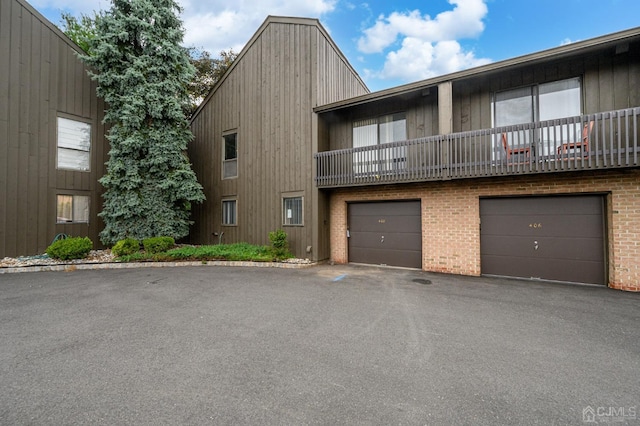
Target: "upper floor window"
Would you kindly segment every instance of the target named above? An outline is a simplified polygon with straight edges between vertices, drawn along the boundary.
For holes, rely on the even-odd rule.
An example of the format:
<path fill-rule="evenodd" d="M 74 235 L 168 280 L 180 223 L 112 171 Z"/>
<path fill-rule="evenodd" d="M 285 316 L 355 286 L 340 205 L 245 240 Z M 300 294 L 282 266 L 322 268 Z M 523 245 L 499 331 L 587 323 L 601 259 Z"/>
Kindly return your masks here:
<path fill-rule="evenodd" d="M 402 112 L 369 119 L 360 120 L 353 123 L 353 148 L 370 147 L 392 142 L 403 141 L 407 139 L 406 122 L 406 114 Z M 406 162 L 406 146 L 384 147 L 359 150 L 354 153 L 353 164 L 355 173 L 364 173 L 393 170 L 404 167 Z"/>
<path fill-rule="evenodd" d="M 91 124 L 61 117 L 57 117 L 57 169 L 85 171 L 90 171 Z"/>
<path fill-rule="evenodd" d="M 223 136 L 223 179 L 237 177 L 237 133 L 231 133 Z"/>
<path fill-rule="evenodd" d="M 357 121 L 353 123 L 353 147 L 369 146 L 391 142 L 406 140 L 406 117 L 405 113 L 397 113 L 374 118 Z"/>
<path fill-rule="evenodd" d="M 564 80 L 518 88 L 495 93 L 492 108 L 494 127 L 500 127 L 578 116 L 582 114 L 581 87 L 581 78 L 572 78 Z M 511 146 L 530 146 L 536 141 L 544 141 L 545 137 L 550 134 L 554 135 L 555 143 L 562 143 L 574 139 L 577 132 L 581 132 L 581 126 L 566 126 L 558 125 L 547 127 L 545 131 L 538 134 L 530 130 L 520 130 L 507 132 L 507 144 Z M 549 144 L 543 142 L 539 154 L 548 155 Z M 498 141 L 495 146 L 500 146 Z"/>
<path fill-rule="evenodd" d="M 494 95 L 493 110 L 494 127 L 507 126 L 581 115 L 581 84 L 580 77 L 564 80 L 498 92 Z"/>

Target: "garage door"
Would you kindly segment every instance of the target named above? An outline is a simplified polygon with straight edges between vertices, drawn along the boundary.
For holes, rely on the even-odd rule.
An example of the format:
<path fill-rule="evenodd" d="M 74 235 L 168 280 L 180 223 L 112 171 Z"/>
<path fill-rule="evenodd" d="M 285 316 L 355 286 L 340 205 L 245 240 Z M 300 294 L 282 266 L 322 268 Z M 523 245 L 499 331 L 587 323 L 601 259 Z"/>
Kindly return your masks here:
<path fill-rule="evenodd" d="M 605 248 L 604 198 L 600 196 L 583 196 L 541 197 L 489 199 L 481 199 L 480 204 L 481 226 L 481 267 L 484 274 L 543 279 L 583 283 L 606 284 Z"/>
<path fill-rule="evenodd" d="M 420 201 L 400 201 L 394 202 L 358 203 L 349 204 L 348 214 L 349 232 L 349 262 L 418 268 L 422 267 L 422 257 L 421 216 Z"/>

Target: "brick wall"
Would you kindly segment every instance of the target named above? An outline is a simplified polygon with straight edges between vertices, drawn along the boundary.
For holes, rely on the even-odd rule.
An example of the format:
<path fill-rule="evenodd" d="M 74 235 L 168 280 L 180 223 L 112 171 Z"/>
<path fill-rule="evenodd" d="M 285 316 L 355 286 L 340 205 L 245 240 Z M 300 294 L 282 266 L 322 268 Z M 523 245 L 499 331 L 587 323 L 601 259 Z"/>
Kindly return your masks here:
<path fill-rule="evenodd" d="M 479 198 L 484 197 L 515 195 L 519 196 L 538 195 L 592 193 L 607 193 L 607 227 L 609 287 L 640 292 L 640 170 L 591 173 L 570 173 L 526 176 L 400 185 L 388 185 L 333 190 L 330 203 L 331 215 L 331 259 L 339 264 L 348 262 L 346 230 L 347 226 L 347 203 L 354 201 L 380 201 L 387 200 L 420 199 L 422 207 L 422 225 L 423 269 L 428 271 L 480 276 L 480 257 Z"/>

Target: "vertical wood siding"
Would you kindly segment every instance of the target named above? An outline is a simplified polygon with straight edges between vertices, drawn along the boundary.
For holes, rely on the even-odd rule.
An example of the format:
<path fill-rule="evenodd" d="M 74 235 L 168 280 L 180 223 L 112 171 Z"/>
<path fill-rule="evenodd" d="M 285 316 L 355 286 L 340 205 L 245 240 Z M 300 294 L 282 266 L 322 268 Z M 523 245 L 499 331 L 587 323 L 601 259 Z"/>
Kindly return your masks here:
<path fill-rule="evenodd" d="M 584 114 L 628 108 L 640 105 L 640 93 L 637 89 L 640 77 L 640 43 L 631 43 L 627 52 L 616 54 L 612 48 L 589 55 L 531 66 L 522 67 L 487 76 L 481 76 L 460 82 L 454 82 L 454 133 L 491 127 L 491 93 L 518 87 L 577 77 L 582 77 L 583 110 Z"/>
<path fill-rule="evenodd" d="M 279 18 L 267 21 L 239 56 L 231 71 L 208 99 L 191 123 L 195 139 L 190 145 L 189 154 L 199 180 L 204 187 L 207 201 L 194 209 L 191 241 L 195 243 L 217 243 L 223 231 L 222 243 L 242 242 L 269 244 L 268 233 L 280 228 L 287 232 L 291 250 L 296 256 L 323 259 L 329 257 L 327 200 L 319 196 L 314 184 L 313 155 L 317 151 L 318 138 L 313 107 L 327 100 L 333 101 L 364 93 L 368 90 L 326 36 L 315 20 Z M 221 179 L 222 133 L 237 130 L 238 152 L 238 178 Z M 304 196 L 304 226 L 282 226 L 282 200 L 284 196 Z M 221 226 L 221 201 L 230 198 L 237 200 L 237 226 Z M 312 247 L 311 253 L 305 252 L 308 246 Z"/>
<path fill-rule="evenodd" d="M 504 90 L 576 77 L 582 78 L 583 113 L 587 114 L 633 107 L 640 105 L 640 92 L 637 88 L 640 81 L 640 43 L 631 43 L 627 52 L 616 54 L 612 48 L 579 57 L 520 67 L 490 74 L 485 74 L 453 82 L 453 133 L 492 128 L 491 102 L 493 93 Z M 407 119 L 407 138 L 412 139 L 438 134 L 437 90 L 433 86 L 428 96 L 396 99 L 393 98 L 371 101 L 366 104 L 322 114 L 321 119 L 329 129 L 330 147 L 325 150 L 352 149 L 352 124 L 355 120 L 374 117 L 394 112 L 405 111 Z M 467 147 L 471 151 L 476 149 L 472 144 Z"/>
<path fill-rule="evenodd" d="M 5 59 L 0 62 L 0 201 L 0 257 L 38 254 L 44 251 L 57 233 L 65 233 L 75 236 L 88 236 L 99 246 L 98 234 L 102 226 L 96 215 L 101 208 L 100 188 L 97 179 L 103 175 L 108 148 L 105 143 L 102 121 L 104 105 L 95 95 L 95 85 L 86 74 L 86 70 L 76 55 L 75 47 L 63 34 L 30 6 L 20 0 L 0 0 L 0 56 Z M 92 138 L 90 172 L 56 170 L 56 134 L 57 118 L 60 114 L 91 122 Z M 90 197 L 90 224 L 56 224 L 56 194 L 86 195 Z"/>
<path fill-rule="evenodd" d="M 427 96 L 420 94 L 410 99 L 387 99 L 348 109 L 340 113 L 324 114 L 321 118 L 329 128 L 330 147 L 324 150 L 335 150 L 352 148 L 353 121 L 378 117 L 385 115 L 400 112 L 406 112 L 407 130 L 407 139 L 413 139 L 438 135 L 438 116 L 437 91 L 434 87 Z"/>

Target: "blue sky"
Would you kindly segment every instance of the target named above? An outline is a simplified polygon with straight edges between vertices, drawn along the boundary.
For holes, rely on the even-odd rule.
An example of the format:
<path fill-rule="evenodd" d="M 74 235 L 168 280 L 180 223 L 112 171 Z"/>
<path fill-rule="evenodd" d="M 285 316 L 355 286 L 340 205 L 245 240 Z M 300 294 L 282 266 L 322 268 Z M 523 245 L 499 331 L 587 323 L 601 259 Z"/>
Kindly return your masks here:
<path fill-rule="evenodd" d="M 640 26 L 640 0 L 398 0 L 394 1 L 316 0 L 178 0 L 184 10 L 182 17 L 185 25 L 185 45 L 203 48 L 213 53 L 232 48 L 238 53 L 268 15 L 295 16 L 318 18 L 350 62 L 372 91 L 379 90 L 455 71 L 530 53 L 622 30 Z M 55 24 L 59 24 L 61 10 L 77 15 L 111 7 L 109 0 L 30 0 L 31 4 Z"/>

